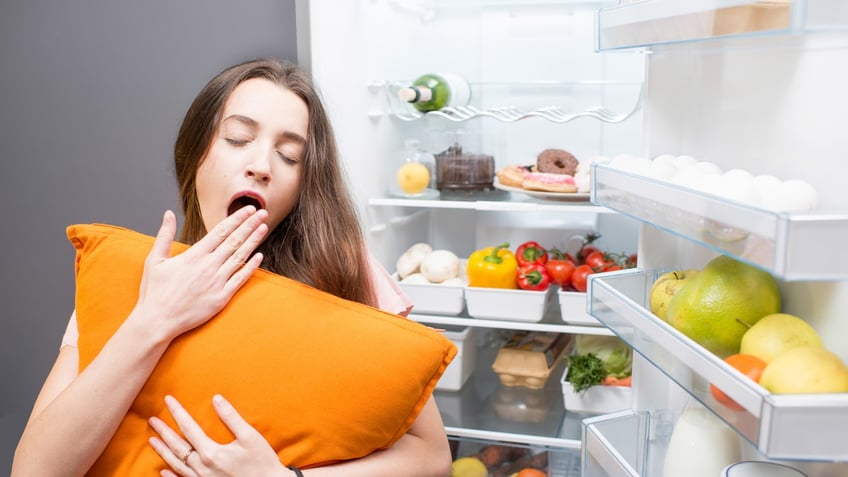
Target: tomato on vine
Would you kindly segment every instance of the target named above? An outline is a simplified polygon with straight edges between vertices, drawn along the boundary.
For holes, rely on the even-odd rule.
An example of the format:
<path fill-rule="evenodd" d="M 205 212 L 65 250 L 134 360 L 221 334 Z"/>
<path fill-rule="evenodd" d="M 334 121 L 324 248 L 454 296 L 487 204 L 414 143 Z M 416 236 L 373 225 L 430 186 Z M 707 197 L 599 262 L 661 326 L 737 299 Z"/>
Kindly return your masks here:
<path fill-rule="evenodd" d="M 574 272 L 572 273 L 571 280 L 571 284 L 577 291 L 584 292 L 587 290 L 587 283 L 588 275 L 596 272 L 590 265 L 584 264 L 575 268 Z"/>
<path fill-rule="evenodd" d="M 570 284 L 571 277 L 576 267 L 575 263 L 569 254 L 562 252 L 554 247 L 548 251 L 550 255 L 545 266 L 553 284 L 566 285 Z"/>

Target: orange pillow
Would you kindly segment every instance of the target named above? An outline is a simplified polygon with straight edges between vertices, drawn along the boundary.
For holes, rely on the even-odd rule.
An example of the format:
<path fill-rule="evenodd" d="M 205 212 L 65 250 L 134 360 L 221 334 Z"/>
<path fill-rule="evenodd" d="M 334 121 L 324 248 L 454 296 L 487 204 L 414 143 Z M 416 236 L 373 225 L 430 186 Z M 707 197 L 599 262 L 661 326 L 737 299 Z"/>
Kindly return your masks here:
<path fill-rule="evenodd" d="M 308 467 L 361 457 L 392 445 L 408 430 L 431 395 L 438 380 L 456 353 L 456 347 L 444 336 L 414 321 L 354 302 L 348 301 L 260 269 L 217 316 L 202 326 L 177 338 L 166 351 L 98 461 L 92 468 L 89 475 L 152 475 L 165 464 L 146 442 L 153 433 L 146 419 L 155 415 L 174 425 L 162 399 L 167 393 L 176 397 L 216 442 L 229 442 L 234 438 L 215 413 L 210 400 L 218 392 L 231 401 L 244 418 L 268 439 L 284 464 Z M 76 249 L 76 310 L 79 327 L 80 370 L 86 368 L 136 304 L 144 260 L 154 239 L 124 228 L 97 224 L 68 226 L 67 234 Z M 179 253 L 188 247 L 177 243 L 171 252 Z"/>

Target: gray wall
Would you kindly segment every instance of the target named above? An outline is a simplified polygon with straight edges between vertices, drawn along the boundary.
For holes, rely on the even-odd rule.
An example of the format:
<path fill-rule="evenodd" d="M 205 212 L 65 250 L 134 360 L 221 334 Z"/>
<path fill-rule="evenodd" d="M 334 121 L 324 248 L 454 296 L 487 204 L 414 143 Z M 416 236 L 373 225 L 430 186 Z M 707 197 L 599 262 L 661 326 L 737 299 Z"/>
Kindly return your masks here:
<path fill-rule="evenodd" d="M 0 5 L 0 210 L 3 277 L 0 296 L 3 312 L 0 334 L 0 474 L 8 474 L 14 449 L 37 393 L 54 359 L 73 303 L 73 250 L 63 232 L 71 223 L 106 222 L 154 234 L 165 208 L 179 208 L 172 170 L 172 147 L 180 119 L 199 88 L 218 71 L 238 61 L 268 55 L 296 61 L 295 0 L 158 0 L 134 1 L 94 0 L 20 0 Z"/>

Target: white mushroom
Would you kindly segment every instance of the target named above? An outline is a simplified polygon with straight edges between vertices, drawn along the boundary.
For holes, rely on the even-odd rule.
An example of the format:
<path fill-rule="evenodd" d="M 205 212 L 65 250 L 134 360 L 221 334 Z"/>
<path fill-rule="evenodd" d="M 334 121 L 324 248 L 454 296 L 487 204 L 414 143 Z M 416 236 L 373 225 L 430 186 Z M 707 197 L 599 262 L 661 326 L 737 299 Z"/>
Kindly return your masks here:
<path fill-rule="evenodd" d="M 433 251 L 425 257 L 420 266 L 420 271 L 430 282 L 439 283 L 458 276 L 460 272 L 460 260 L 454 253 L 448 250 L 441 249 Z"/>
<path fill-rule="evenodd" d="M 412 274 L 419 271 L 420 264 L 426 256 L 432 252 L 432 247 L 426 243 L 416 243 L 405 251 L 399 258 L 396 264 L 396 270 L 399 278 L 403 279 Z"/>
<path fill-rule="evenodd" d="M 429 280 L 421 273 L 416 272 L 409 275 L 400 281 L 400 283 L 409 284 L 430 284 Z"/>

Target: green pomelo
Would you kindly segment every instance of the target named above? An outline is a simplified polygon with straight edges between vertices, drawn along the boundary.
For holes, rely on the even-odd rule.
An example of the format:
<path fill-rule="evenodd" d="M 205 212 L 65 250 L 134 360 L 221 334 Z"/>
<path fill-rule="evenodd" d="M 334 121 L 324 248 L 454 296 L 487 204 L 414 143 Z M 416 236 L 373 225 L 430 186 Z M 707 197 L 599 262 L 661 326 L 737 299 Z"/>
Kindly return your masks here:
<path fill-rule="evenodd" d="M 741 339 L 749 327 L 765 316 L 781 310 L 781 298 L 776 280 L 768 272 L 723 255 L 712 260 L 680 290 L 676 293 L 668 305 L 666 320 L 669 324 L 713 353 L 722 358 L 739 352 Z"/>

